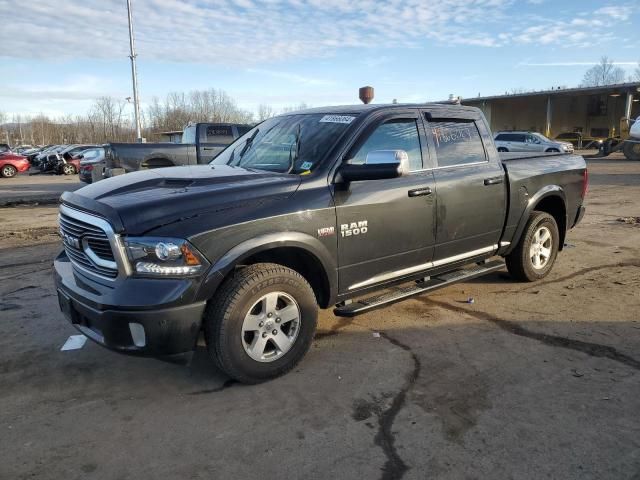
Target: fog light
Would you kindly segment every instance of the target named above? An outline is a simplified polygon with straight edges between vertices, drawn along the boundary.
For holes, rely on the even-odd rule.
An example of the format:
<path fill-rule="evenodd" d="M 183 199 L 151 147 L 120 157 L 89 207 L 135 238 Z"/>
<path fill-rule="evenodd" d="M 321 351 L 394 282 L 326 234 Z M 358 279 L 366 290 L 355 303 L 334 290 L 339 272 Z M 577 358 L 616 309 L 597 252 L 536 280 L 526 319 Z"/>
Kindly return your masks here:
<path fill-rule="evenodd" d="M 146 344 L 146 337 L 145 333 L 144 328 L 141 324 L 137 323 L 129 323 L 129 327 L 133 341 L 135 346 L 140 347 L 144 347 Z"/>

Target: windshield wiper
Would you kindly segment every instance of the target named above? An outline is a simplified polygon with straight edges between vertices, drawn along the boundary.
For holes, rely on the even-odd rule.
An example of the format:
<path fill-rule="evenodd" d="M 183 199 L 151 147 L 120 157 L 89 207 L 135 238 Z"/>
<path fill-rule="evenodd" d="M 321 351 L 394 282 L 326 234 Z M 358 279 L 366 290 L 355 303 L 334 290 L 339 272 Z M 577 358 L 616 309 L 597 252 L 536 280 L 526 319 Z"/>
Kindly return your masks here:
<path fill-rule="evenodd" d="M 244 146 L 239 155 L 239 160 L 237 161 L 241 161 L 242 158 L 252 145 L 253 141 L 259 132 L 259 129 L 256 129 L 252 136 L 247 139 Z"/>

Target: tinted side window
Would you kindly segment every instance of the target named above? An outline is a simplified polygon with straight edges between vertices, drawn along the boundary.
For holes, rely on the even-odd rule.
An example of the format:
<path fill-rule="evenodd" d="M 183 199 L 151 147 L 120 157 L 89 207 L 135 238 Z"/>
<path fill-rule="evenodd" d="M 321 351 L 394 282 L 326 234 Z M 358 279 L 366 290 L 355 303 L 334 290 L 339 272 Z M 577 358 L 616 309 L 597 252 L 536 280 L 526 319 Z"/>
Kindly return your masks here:
<path fill-rule="evenodd" d="M 422 157 L 418 129 L 415 119 L 394 119 L 379 125 L 360 147 L 349 163 L 354 164 L 364 164 L 368 153 L 377 150 L 403 150 L 407 152 L 412 171 L 422 169 Z"/>
<path fill-rule="evenodd" d="M 233 132 L 231 126 L 219 126 L 211 125 L 206 127 L 206 143 L 218 143 L 229 144 L 233 142 Z"/>
<path fill-rule="evenodd" d="M 496 136 L 495 140 L 498 141 L 509 141 L 509 135 L 507 134 L 500 134 Z"/>
<path fill-rule="evenodd" d="M 430 121 L 428 131 L 432 138 L 435 148 L 438 165 L 440 167 L 444 167 L 467 164 L 486 161 L 486 157 L 484 147 L 477 127 L 473 121 L 467 120 L 447 120 L 445 121 Z"/>

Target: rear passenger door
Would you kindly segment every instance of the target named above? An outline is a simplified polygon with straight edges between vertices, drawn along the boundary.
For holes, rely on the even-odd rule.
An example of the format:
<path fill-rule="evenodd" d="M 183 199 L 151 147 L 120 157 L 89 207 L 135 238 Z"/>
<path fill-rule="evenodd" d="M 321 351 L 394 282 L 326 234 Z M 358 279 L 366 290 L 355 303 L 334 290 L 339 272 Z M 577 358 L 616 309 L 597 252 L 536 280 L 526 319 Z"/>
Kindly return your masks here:
<path fill-rule="evenodd" d="M 231 125 L 210 125 L 204 124 L 199 127 L 198 164 L 204 164 L 208 163 L 212 160 L 230 144 L 237 138 L 237 132 L 234 132 L 235 127 Z"/>
<path fill-rule="evenodd" d="M 492 144 L 490 133 L 481 117 L 474 112 L 469 112 L 468 118 L 437 118 L 437 112 L 425 112 L 426 129 L 428 144 L 437 165 L 434 171 L 437 195 L 437 214 L 434 259 L 436 266 L 490 253 L 496 249 L 501 236 L 506 214 L 506 182 L 504 169 Z"/>

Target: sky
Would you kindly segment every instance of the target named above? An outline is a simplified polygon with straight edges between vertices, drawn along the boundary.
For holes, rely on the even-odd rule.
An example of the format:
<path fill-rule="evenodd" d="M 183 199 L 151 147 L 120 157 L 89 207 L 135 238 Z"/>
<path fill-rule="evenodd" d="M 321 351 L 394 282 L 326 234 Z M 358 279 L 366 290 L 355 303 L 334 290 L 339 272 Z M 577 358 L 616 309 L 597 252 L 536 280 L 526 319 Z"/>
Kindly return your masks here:
<path fill-rule="evenodd" d="M 213 88 L 225 90 L 243 108 L 255 112 L 259 104 L 267 104 L 277 110 L 304 102 L 311 106 L 358 103 L 357 88 L 368 84 L 375 88 L 375 103 L 444 100 L 451 94 L 467 97 L 502 94 L 513 89 L 537 90 L 560 86 L 578 86 L 585 70 L 606 54 L 631 75 L 639 60 L 640 0 L 387 0 L 132 0 L 140 95 L 143 108 L 155 96 L 163 97 L 169 92 Z M 0 0 L 0 64 L 0 112 L 28 115 L 43 113 L 53 116 L 85 113 L 95 98 L 105 95 L 121 98 L 131 97 L 131 85 L 126 0 Z"/>

